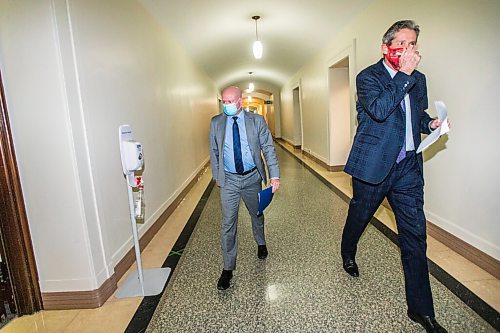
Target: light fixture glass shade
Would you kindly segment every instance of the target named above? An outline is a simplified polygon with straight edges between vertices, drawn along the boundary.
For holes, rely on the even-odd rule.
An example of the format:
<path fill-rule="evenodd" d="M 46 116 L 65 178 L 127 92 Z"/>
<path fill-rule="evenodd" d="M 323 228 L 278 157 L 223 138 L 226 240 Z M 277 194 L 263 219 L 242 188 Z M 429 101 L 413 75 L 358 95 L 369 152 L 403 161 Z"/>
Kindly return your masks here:
<path fill-rule="evenodd" d="M 251 81 L 249 84 L 248 90 L 249 92 L 253 92 L 254 90 L 254 85 Z"/>
<path fill-rule="evenodd" d="M 259 40 L 255 40 L 253 44 L 253 53 L 255 58 L 257 59 L 261 59 L 262 57 L 263 52 L 263 48 L 262 44 Z"/>

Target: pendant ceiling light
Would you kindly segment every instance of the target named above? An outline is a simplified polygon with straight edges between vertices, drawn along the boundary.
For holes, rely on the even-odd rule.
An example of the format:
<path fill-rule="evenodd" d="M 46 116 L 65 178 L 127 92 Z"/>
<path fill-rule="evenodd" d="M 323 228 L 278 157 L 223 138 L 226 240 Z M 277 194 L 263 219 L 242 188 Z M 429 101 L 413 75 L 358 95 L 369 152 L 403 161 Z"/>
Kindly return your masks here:
<path fill-rule="evenodd" d="M 253 83 L 251 82 L 250 81 L 248 88 L 248 92 L 253 92 L 255 88 Z M 250 79 L 251 81 L 251 76 L 253 72 L 249 72 Z"/>
<path fill-rule="evenodd" d="M 261 59 L 262 57 L 263 51 L 263 47 L 261 42 L 258 37 L 258 33 L 257 22 L 260 18 L 260 16 L 252 16 L 252 19 L 255 20 L 255 25 L 256 39 L 253 44 L 253 53 L 255 58 L 257 59 Z"/>

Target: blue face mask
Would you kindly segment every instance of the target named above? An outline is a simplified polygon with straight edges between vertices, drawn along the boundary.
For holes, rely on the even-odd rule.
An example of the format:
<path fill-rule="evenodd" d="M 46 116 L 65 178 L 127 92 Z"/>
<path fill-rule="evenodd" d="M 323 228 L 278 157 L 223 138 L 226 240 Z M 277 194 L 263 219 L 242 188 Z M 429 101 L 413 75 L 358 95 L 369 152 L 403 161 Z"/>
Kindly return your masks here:
<path fill-rule="evenodd" d="M 234 116 L 238 111 L 238 107 L 237 109 L 236 103 L 231 103 L 229 104 L 225 104 L 223 105 L 223 109 L 224 113 L 228 116 Z"/>

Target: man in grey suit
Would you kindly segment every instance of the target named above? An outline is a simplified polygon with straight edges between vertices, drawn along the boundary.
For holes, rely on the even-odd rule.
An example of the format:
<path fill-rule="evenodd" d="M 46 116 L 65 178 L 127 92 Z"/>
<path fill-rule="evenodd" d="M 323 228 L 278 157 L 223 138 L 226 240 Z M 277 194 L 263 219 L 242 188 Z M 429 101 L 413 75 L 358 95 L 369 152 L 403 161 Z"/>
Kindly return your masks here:
<path fill-rule="evenodd" d="M 257 245 L 257 255 L 259 259 L 265 259 L 268 254 L 264 231 L 264 215 L 257 216 L 258 206 L 258 193 L 262 188 L 262 181 L 267 184 L 267 177 L 262 154 L 266 162 L 273 194 L 280 186 L 278 161 L 276 155 L 271 134 L 262 115 L 244 112 L 242 108 L 242 91 L 236 87 L 227 87 L 222 94 L 222 98 L 224 113 L 215 116 L 211 119 L 210 136 L 210 155 L 212 174 L 221 190 L 221 197 L 223 218 L 221 229 L 221 246 L 223 255 L 224 267 L 217 284 L 219 291 L 229 288 L 233 272 L 236 267 L 237 246 L 236 242 L 238 213 L 240 201 L 242 198 L 251 217 L 253 234 Z"/>

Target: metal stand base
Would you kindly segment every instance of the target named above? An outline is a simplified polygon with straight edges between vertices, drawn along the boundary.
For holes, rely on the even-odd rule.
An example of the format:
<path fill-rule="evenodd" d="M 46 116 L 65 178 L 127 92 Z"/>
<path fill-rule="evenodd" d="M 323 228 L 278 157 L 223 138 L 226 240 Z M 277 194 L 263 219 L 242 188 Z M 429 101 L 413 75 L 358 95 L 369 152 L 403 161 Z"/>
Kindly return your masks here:
<path fill-rule="evenodd" d="M 121 298 L 141 296 L 151 296 L 160 294 L 164 287 L 170 273 L 171 269 L 167 267 L 167 268 L 143 269 L 144 282 L 143 291 L 142 289 L 139 277 L 138 271 L 134 271 L 128 275 L 124 283 L 115 294 L 116 298 Z"/>

